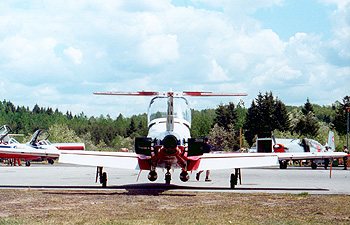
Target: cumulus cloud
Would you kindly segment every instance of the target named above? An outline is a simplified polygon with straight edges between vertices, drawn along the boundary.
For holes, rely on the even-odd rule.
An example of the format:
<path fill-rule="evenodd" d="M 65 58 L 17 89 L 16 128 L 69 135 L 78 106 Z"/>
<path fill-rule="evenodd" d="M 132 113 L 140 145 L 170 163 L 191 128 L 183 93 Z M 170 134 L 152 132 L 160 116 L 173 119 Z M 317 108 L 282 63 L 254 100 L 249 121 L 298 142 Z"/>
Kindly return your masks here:
<path fill-rule="evenodd" d="M 208 80 L 212 82 L 221 82 L 230 80 L 228 76 L 228 71 L 227 69 L 223 69 L 222 67 L 218 65 L 215 59 L 214 58 L 211 62 L 212 70 L 208 77 Z"/>
<path fill-rule="evenodd" d="M 82 63 L 82 59 L 83 55 L 81 51 L 72 47 L 70 47 L 68 48 L 63 51 L 66 56 L 70 58 L 73 62 L 75 64 L 80 64 Z"/>
<path fill-rule="evenodd" d="M 178 60 L 179 56 L 177 39 L 176 35 L 156 35 L 158 36 L 153 36 L 146 38 L 140 46 L 140 53 L 141 61 L 146 64 L 152 66 L 156 66 L 162 64 L 166 62 Z"/>
<path fill-rule="evenodd" d="M 288 5 L 288 0 L 219 1 L 195 0 L 186 2 L 173 0 L 141 1 L 99 1 L 95 0 L 73 1 L 43 0 L 23 4 L 19 1 L 5 1 L 0 3 L 1 14 L 0 19 L 0 78 L 4 83 L 0 84 L 2 88 L 9 85 L 25 91 L 30 98 L 22 97 L 21 102 L 26 105 L 24 99 L 31 103 L 42 96 L 52 97 L 39 102 L 44 104 L 61 106 L 68 110 L 70 104 L 77 114 L 83 108 L 87 115 L 106 114 L 117 115 L 125 109 L 130 114 L 145 112 L 135 107 L 134 101 L 101 97 L 98 104 L 94 100 L 93 91 L 115 90 L 156 90 L 165 91 L 171 88 L 175 91 L 191 90 L 248 92 L 247 101 L 254 98 L 259 91 L 272 91 L 288 104 L 303 104 L 307 97 L 319 104 L 329 104 L 344 97 L 349 84 L 350 64 L 350 45 L 349 10 L 350 4 L 348 0 L 320 0 L 317 4 L 323 4 L 332 22 L 332 34 L 328 40 L 323 40 L 320 34 L 302 30 L 288 40 L 283 41 L 273 29 L 263 29 L 260 22 L 251 16 L 257 10 L 283 4 Z M 2 89 L 3 98 L 14 100 L 19 98 L 18 94 L 8 89 Z M 205 106 L 218 104 L 205 102 Z M 196 100 L 197 108 L 201 100 Z"/>

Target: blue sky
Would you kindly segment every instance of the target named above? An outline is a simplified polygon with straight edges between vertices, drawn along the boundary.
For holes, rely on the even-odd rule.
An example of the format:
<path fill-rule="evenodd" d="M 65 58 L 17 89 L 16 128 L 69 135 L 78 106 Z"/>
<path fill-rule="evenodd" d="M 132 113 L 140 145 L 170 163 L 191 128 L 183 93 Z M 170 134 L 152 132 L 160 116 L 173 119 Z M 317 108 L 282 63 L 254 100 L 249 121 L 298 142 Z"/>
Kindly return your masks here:
<path fill-rule="evenodd" d="M 313 104 L 329 105 L 350 94 L 350 0 L 254 0 L 250 1 L 240 0 L 233 1 L 225 0 L 212 1 L 206 0 L 160 0 L 148 1 L 144 0 L 114 1 L 81 0 L 77 1 L 39 0 L 24 1 L 8 0 L 0 3 L 0 98 L 12 101 L 15 105 L 51 107 L 77 114 L 83 111 L 88 116 L 110 115 L 115 118 L 120 113 L 127 116 L 146 112 L 149 98 L 98 96 L 91 95 L 95 91 L 137 91 L 141 90 L 156 91 L 190 91 L 239 92 L 248 93 L 248 97 L 243 97 L 246 107 L 250 106 L 252 99 L 256 98 L 259 92 L 271 92 L 288 105 L 303 105 L 308 97 Z M 215 108 L 220 103 L 239 102 L 241 98 L 190 98 L 193 109 Z"/>
<path fill-rule="evenodd" d="M 262 27 L 265 29 L 271 29 L 278 34 L 282 41 L 288 41 L 290 37 L 296 35 L 294 34 L 299 32 L 312 33 L 322 35 L 322 40 L 330 39 L 332 32 L 331 33 L 332 23 L 330 19 L 332 12 L 337 9 L 335 3 L 326 7 L 318 1 L 313 0 L 309 0 L 301 2 L 300 0 L 291 0 L 272 7 L 258 9 L 253 17 L 262 22 Z"/>

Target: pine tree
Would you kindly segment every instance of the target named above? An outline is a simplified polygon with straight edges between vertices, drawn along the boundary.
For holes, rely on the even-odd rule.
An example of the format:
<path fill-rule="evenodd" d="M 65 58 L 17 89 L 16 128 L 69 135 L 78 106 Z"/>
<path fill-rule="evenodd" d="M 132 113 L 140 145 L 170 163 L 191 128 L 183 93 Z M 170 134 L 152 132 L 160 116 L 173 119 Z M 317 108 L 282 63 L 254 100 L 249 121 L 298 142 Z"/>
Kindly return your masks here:
<path fill-rule="evenodd" d="M 303 108 L 301 109 L 302 113 L 300 116 L 299 120 L 296 125 L 295 130 L 299 135 L 302 135 L 310 137 L 315 137 L 320 127 L 320 126 L 316 117 L 314 113 L 313 108 L 308 98 L 306 103 L 305 103 Z"/>
<path fill-rule="evenodd" d="M 132 117 L 131 120 L 129 128 L 127 132 L 128 137 L 129 136 L 135 132 L 137 131 L 134 119 L 134 117 Z"/>
<path fill-rule="evenodd" d="M 315 113 L 312 105 L 309 100 L 309 98 L 307 98 L 306 104 L 305 102 L 303 109 L 302 107 L 302 112 L 305 116 L 308 115 L 309 112 Z"/>
<path fill-rule="evenodd" d="M 256 99 L 252 103 L 250 109 L 249 107 L 244 128 L 245 130 L 245 137 L 249 145 L 253 145 L 253 140 L 256 135 L 260 138 L 271 137 L 271 133 L 275 130 L 286 131 L 290 129 L 290 123 L 289 114 L 284 103 L 278 99 L 275 99 L 272 93 L 273 92 L 267 93 L 267 91 L 264 95 L 260 93 Z"/>
<path fill-rule="evenodd" d="M 345 96 L 343 99 L 343 103 L 338 102 L 336 109 L 336 114 L 333 122 L 335 127 L 336 131 L 338 131 L 340 134 L 345 135 L 347 131 L 347 107 L 350 107 L 350 96 Z"/>
<path fill-rule="evenodd" d="M 229 130 L 229 125 L 231 125 L 235 126 L 237 122 L 237 116 L 234 103 L 230 102 L 228 105 L 224 105 L 222 104 L 215 110 L 216 116 L 216 117 L 214 120 L 214 124 L 218 124 L 219 127 L 223 127 L 227 130 Z"/>

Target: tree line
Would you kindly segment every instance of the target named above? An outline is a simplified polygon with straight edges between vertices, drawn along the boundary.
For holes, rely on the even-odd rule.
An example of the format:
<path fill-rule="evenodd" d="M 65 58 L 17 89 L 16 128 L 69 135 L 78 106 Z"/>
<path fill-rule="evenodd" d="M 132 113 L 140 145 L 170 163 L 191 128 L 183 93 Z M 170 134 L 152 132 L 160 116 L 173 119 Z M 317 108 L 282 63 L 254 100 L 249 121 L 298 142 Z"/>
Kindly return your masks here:
<path fill-rule="evenodd" d="M 191 136 L 196 137 L 210 136 L 214 150 L 236 150 L 241 147 L 250 147 L 255 144 L 256 138 L 271 137 L 272 132 L 278 138 L 301 138 L 306 137 L 315 139 L 322 143 L 326 143 L 329 129 L 335 132 L 337 150 L 341 150 L 341 146 L 346 143 L 346 107 L 350 107 L 350 96 L 345 96 L 342 102 L 336 102 L 331 106 L 321 106 L 311 103 L 308 98 L 303 106 L 287 106 L 271 92 L 261 93 L 252 101 L 250 107 L 246 108 L 242 100 L 236 105 L 232 103 L 218 105 L 216 109 L 192 110 L 192 119 Z M 16 137 L 19 141 L 27 141 L 37 129 L 45 129 L 51 132 L 50 142 L 84 142 L 88 150 L 105 150 L 114 151 L 123 148 L 133 149 L 134 137 L 146 136 L 148 131 L 146 114 L 135 115 L 130 117 L 124 117 L 121 113 L 115 120 L 109 116 L 87 117 L 83 112 L 75 116 L 69 111 L 63 113 L 56 109 L 40 107 L 36 104 L 32 110 L 23 106 L 15 106 L 12 102 L 4 100 L 0 104 L 0 124 L 6 124 L 12 127 L 13 133 L 24 134 L 24 138 Z"/>

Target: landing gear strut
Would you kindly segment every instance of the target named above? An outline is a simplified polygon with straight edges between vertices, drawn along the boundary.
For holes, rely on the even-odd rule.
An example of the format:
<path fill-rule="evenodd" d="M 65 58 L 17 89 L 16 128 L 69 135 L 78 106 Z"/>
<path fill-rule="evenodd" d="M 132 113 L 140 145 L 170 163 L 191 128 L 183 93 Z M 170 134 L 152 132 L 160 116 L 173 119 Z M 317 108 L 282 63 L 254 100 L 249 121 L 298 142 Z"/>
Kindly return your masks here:
<path fill-rule="evenodd" d="M 96 182 L 95 180 L 96 184 L 98 180 L 98 176 L 100 179 L 99 178 L 100 184 L 102 184 L 102 187 L 106 187 L 107 185 L 107 173 L 105 172 L 103 172 L 103 167 L 97 167 L 96 178 Z"/>
<path fill-rule="evenodd" d="M 326 170 L 329 164 L 330 159 L 329 161 L 329 159 L 325 159 L 324 162 L 324 167 Z"/>
<path fill-rule="evenodd" d="M 169 172 L 170 168 L 168 165 L 167 168 L 166 166 L 167 171 L 165 175 L 165 182 L 166 184 L 170 184 L 171 178 L 171 173 Z"/>
<path fill-rule="evenodd" d="M 233 189 L 234 189 L 238 182 L 238 178 L 239 180 L 241 185 L 241 169 L 237 169 L 236 167 L 235 171 L 236 172 L 231 174 L 230 184 L 230 188 Z"/>

